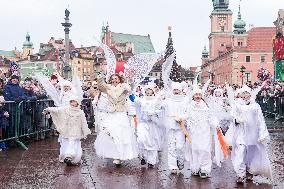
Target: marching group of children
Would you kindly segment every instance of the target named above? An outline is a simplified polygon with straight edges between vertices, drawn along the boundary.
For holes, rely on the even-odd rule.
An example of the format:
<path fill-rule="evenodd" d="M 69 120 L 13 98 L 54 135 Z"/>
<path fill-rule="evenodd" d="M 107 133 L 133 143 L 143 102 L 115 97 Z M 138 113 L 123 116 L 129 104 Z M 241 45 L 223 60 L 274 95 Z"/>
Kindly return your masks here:
<path fill-rule="evenodd" d="M 216 87 L 212 95 L 207 95 L 208 81 L 203 87 L 199 85 L 190 86 L 184 83 L 172 82 L 168 89 L 160 90 L 153 82 L 140 87 L 133 93 L 134 87 L 123 81 L 123 77 L 118 74 L 113 74 L 107 83 L 104 77 L 98 78 L 98 87 L 100 92 L 93 102 L 95 113 L 95 128 L 97 135 L 94 145 L 98 157 L 113 159 L 113 163 L 117 166 L 121 165 L 123 161 L 139 157 L 142 165 L 147 164 L 149 168 L 154 168 L 159 162 L 159 152 L 166 150 L 168 167 L 172 174 L 176 174 L 184 168 L 184 163 L 189 162 L 191 174 L 203 178 L 210 177 L 213 162 L 219 166 L 230 156 L 237 176 L 237 182 L 242 183 L 246 180 L 252 180 L 253 176 L 260 175 L 271 179 L 271 168 L 266 149 L 269 136 L 260 106 L 255 101 L 255 91 L 245 85 L 240 89 L 234 91 L 228 85 L 225 89 L 228 96 L 224 97 L 224 89 Z M 57 107 L 52 107 L 45 109 L 44 113 L 49 112 L 60 135 L 58 140 L 61 146 L 59 160 L 69 165 L 79 164 L 82 156 L 81 140 L 91 133 L 88 127 L 84 113 L 80 108 L 81 99 L 76 96 L 71 84 L 66 82 L 59 100 L 63 102 Z"/>

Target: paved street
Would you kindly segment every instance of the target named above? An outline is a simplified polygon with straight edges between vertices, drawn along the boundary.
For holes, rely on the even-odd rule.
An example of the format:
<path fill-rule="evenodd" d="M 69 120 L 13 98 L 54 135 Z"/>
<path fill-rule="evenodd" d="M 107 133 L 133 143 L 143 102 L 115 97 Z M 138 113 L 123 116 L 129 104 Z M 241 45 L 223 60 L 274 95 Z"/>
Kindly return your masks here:
<path fill-rule="evenodd" d="M 138 160 L 124 162 L 122 168 L 115 168 L 110 160 L 102 160 L 97 157 L 93 148 L 93 143 L 96 137 L 92 134 L 87 140 L 83 142 L 83 162 L 81 166 L 68 167 L 58 162 L 59 146 L 56 137 L 51 138 L 33 143 L 29 145 L 29 150 L 25 151 L 20 148 L 13 148 L 7 151 L 0 152 L 0 188 L 11 189 L 25 188 L 29 189 L 34 188 L 42 188 L 79 189 L 83 188 L 90 189 L 94 188 L 99 189 L 145 189 L 176 188 L 180 189 L 187 188 L 199 189 L 224 188 L 253 188 L 257 189 L 284 188 L 284 152 L 283 148 L 284 142 L 284 132 L 271 133 L 272 141 L 269 150 L 269 152 L 273 167 L 273 174 L 274 178 L 273 185 L 264 184 L 260 185 L 249 183 L 243 187 L 235 185 L 235 175 L 231 165 L 230 161 L 227 161 L 222 168 L 214 167 L 212 173 L 212 177 L 206 180 L 202 180 L 197 177 L 191 177 L 190 172 L 187 167 L 178 175 L 171 175 L 167 169 L 164 154 L 162 156 L 162 161 L 156 169 L 148 169 L 145 167 L 141 167 Z"/>

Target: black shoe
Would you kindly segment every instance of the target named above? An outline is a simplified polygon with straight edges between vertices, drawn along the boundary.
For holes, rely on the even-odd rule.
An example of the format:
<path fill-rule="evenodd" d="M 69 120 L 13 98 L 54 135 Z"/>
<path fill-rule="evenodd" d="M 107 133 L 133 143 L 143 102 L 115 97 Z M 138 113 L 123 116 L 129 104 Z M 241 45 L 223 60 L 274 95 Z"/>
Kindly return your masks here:
<path fill-rule="evenodd" d="M 249 181 L 253 181 L 253 174 L 249 173 L 250 172 L 246 172 L 246 180 Z"/>
<path fill-rule="evenodd" d="M 146 163 L 145 159 L 141 159 L 141 165 L 145 165 Z"/>
<path fill-rule="evenodd" d="M 64 163 L 68 164 L 66 165 L 68 166 L 72 166 L 71 158 L 69 157 L 68 157 L 64 159 Z"/>
<path fill-rule="evenodd" d="M 240 177 L 238 177 L 237 181 L 236 179 L 237 184 L 244 184 L 244 180 L 245 182 L 244 178 Z"/>
<path fill-rule="evenodd" d="M 204 179 L 208 178 L 208 174 L 200 172 L 199 174 L 200 178 Z"/>
<path fill-rule="evenodd" d="M 184 163 L 178 160 L 177 161 L 177 165 L 180 171 L 181 170 L 184 168 Z"/>
<path fill-rule="evenodd" d="M 148 164 L 148 168 L 154 168 L 154 165 L 149 163 Z"/>

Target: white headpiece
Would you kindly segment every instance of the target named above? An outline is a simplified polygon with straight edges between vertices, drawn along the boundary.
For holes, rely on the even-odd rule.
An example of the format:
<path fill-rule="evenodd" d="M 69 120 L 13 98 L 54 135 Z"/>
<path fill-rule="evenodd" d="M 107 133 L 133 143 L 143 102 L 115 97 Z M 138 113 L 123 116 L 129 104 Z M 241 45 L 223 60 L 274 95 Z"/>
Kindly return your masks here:
<path fill-rule="evenodd" d="M 217 92 L 220 92 L 222 97 L 223 93 L 223 90 L 219 88 L 218 88 L 214 90 L 214 96 L 215 96 Z"/>
<path fill-rule="evenodd" d="M 171 86 L 172 90 L 178 89 L 176 90 L 182 91 L 183 88 L 182 83 L 176 82 L 172 82 Z"/>
<path fill-rule="evenodd" d="M 244 85 L 241 89 L 240 93 L 241 92 L 242 93 L 247 92 L 251 94 L 252 92 L 251 88 L 246 85 Z"/>
<path fill-rule="evenodd" d="M 72 95 L 69 97 L 69 101 L 73 101 L 71 100 L 76 101 L 80 106 L 81 102 L 78 96 L 76 95 Z"/>
<path fill-rule="evenodd" d="M 70 81 L 66 80 L 65 82 L 64 80 L 63 86 L 67 86 L 71 87 L 72 85 L 72 83 Z"/>
<path fill-rule="evenodd" d="M 193 90 L 192 95 L 199 94 L 197 93 L 204 95 L 201 93 L 203 93 L 201 89 L 197 87 L 196 86 Z"/>

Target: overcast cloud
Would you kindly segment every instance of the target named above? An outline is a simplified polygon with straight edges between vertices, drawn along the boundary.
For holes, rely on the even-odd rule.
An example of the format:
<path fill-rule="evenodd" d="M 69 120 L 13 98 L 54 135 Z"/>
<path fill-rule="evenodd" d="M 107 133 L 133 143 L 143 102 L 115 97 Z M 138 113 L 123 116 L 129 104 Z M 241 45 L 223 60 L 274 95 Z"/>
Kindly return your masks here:
<path fill-rule="evenodd" d="M 177 52 L 177 58 L 179 63 L 186 67 L 192 66 L 200 64 L 201 52 L 204 45 L 208 45 L 208 35 L 210 32 L 210 22 L 209 15 L 213 9 L 212 0 L 0 0 L 0 24 L 1 28 L 0 39 L 0 50 L 11 50 L 15 47 L 21 50 L 27 30 L 29 32 L 36 51 L 37 51 L 41 42 L 46 43 L 52 35 L 56 38 L 64 38 L 64 32 L 61 24 L 64 20 L 64 10 L 69 6 L 72 26 L 70 36 L 76 47 L 94 45 L 94 37 L 99 38 L 103 22 L 109 22 L 111 31 L 115 32 L 146 35 L 150 34 L 153 43 L 156 51 L 163 51 L 166 45 L 168 36 L 167 27 L 172 26 L 173 30 L 174 46 Z M 244 0 L 241 2 L 242 8 L 242 15 L 247 24 L 247 29 L 250 24 L 257 26 L 273 26 L 273 22 L 277 17 L 277 13 L 280 8 L 284 9 L 284 5 L 283 0 Z M 233 20 L 236 20 L 238 8 L 239 0 L 230 0 L 230 9 L 234 12 Z"/>

